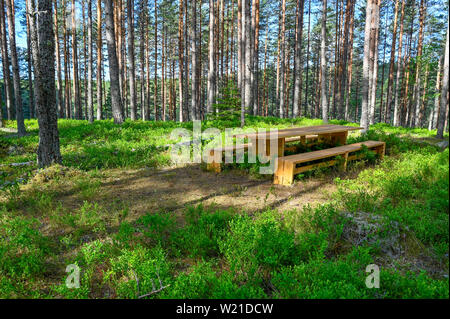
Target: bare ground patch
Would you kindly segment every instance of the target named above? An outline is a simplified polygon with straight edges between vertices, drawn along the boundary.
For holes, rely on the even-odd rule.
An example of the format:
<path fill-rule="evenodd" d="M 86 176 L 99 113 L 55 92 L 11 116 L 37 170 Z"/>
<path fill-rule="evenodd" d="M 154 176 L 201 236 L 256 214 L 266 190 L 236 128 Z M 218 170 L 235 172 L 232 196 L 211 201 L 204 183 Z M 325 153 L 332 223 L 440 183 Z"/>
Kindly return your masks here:
<path fill-rule="evenodd" d="M 157 170 L 151 169 L 129 170 L 113 170 L 105 172 L 108 177 L 102 181 L 99 201 L 108 201 L 113 200 L 125 202 L 129 205 L 131 215 L 138 216 L 146 212 L 159 211 L 180 211 L 186 207 L 201 204 L 206 207 L 211 206 L 222 209 L 232 208 L 249 212 L 253 212 L 270 208 L 283 210 L 300 208 L 307 204 L 314 206 L 329 200 L 329 196 L 336 188 L 330 175 L 319 178 L 311 178 L 304 181 L 298 181 L 291 187 L 273 185 L 271 176 L 261 179 L 252 177 L 237 170 L 225 171 L 219 174 L 204 171 L 198 164 L 189 166 L 168 168 Z"/>

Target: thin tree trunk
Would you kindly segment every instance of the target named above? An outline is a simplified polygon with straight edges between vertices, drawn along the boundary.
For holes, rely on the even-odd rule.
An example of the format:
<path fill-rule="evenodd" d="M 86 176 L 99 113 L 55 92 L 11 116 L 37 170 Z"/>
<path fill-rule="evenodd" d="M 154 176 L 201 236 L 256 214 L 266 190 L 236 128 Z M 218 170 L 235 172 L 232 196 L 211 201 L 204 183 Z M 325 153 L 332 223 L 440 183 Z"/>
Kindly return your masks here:
<path fill-rule="evenodd" d="M 436 81 L 435 90 L 434 92 L 435 96 L 434 107 L 431 113 L 430 118 L 428 130 L 431 130 L 436 129 L 437 125 L 437 121 L 439 112 L 440 95 L 441 79 L 442 68 L 443 62 L 443 56 L 442 56 L 438 63 L 438 68 L 436 76 Z"/>
<path fill-rule="evenodd" d="M 352 5 L 352 9 L 350 21 L 349 34 L 349 55 L 348 60 L 347 77 L 348 79 L 345 84 L 346 86 L 345 111 L 344 118 L 347 122 L 349 119 L 349 105 L 351 98 L 351 90 L 353 73 L 353 50 L 354 28 L 354 15 L 355 1 L 353 1 Z"/>
<path fill-rule="evenodd" d="M 374 124 L 375 113 L 377 84 L 378 74 L 378 57 L 379 23 L 379 0 L 378 1 L 374 9 L 373 14 L 373 19 L 374 27 L 372 32 L 372 36 L 371 40 L 373 43 L 371 44 L 372 48 L 370 58 L 371 56 L 371 64 L 370 71 L 371 73 L 370 78 L 369 101 L 369 126 Z"/>
<path fill-rule="evenodd" d="M 327 89 L 327 68 L 326 45 L 326 30 L 327 8 L 327 0 L 323 0 L 322 12 L 321 35 L 321 57 L 320 55 L 321 63 L 320 61 L 321 69 L 321 97 L 322 117 L 324 124 L 328 123 L 328 112 Z"/>
<path fill-rule="evenodd" d="M 384 108 L 383 107 L 383 101 L 384 97 L 383 93 L 384 89 L 384 80 L 385 68 L 386 48 L 387 43 L 388 23 L 388 15 L 386 12 L 385 29 L 385 34 L 384 38 L 382 67 L 381 84 L 380 104 L 379 111 L 379 122 L 381 123 L 383 119 L 383 114 L 384 116 L 384 122 L 385 120 L 385 112 L 383 112 Z M 395 51 L 395 45 L 393 49 L 394 53 Z"/>
<path fill-rule="evenodd" d="M 103 115 L 102 108 L 102 75 L 101 77 L 102 71 L 102 17 L 101 4 L 101 0 L 97 0 L 97 72 L 96 76 L 97 98 L 97 120 L 101 120 Z"/>
<path fill-rule="evenodd" d="M 94 122 L 93 91 L 92 83 L 93 71 L 93 55 L 92 32 L 92 0 L 87 0 L 88 20 L 88 68 L 87 91 L 87 104 L 88 112 L 87 116 L 90 123 Z"/>
<path fill-rule="evenodd" d="M 286 90 L 285 88 L 286 84 L 284 80 L 285 76 L 285 45 L 286 47 L 285 40 L 285 18 L 286 4 L 286 0 L 281 0 L 282 4 L 281 11 L 282 11 L 281 18 L 281 26 L 280 49 L 280 58 L 281 62 L 280 67 L 280 78 L 281 76 L 280 85 L 280 91 L 279 112 L 280 118 L 285 118 L 285 94 Z"/>
<path fill-rule="evenodd" d="M 385 122 L 389 124 L 391 120 L 391 109 L 393 88 L 394 70 L 395 58 L 396 40 L 397 36 L 398 14 L 399 4 L 399 0 L 396 0 L 394 12 L 394 23 L 393 28 L 391 49 L 390 62 L 388 83 L 387 92 L 386 104 L 385 111 Z M 399 61 L 401 60 L 401 47 L 402 39 L 401 39 L 403 31 L 403 20 L 405 0 L 402 0 L 402 7 L 401 30 L 400 32 L 398 60 Z M 398 61 L 397 69 L 400 69 L 400 64 Z M 398 88 L 398 82 L 397 84 L 397 90 Z M 399 73 L 396 74 L 399 75 Z"/>
<path fill-rule="evenodd" d="M 425 0 L 421 0 L 420 4 L 419 31 L 418 47 L 416 63 L 416 71 L 414 87 L 414 97 L 413 102 L 415 105 L 415 115 L 412 119 L 412 126 L 417 127 L 421 126 L 421 119 L 422 117 L 420 113 L 421 105 L 420 93 L 421 85 L 421 79 L 420 75 L 421 67 L 422 62 L 421 61 L 423 45 L 424 29 L 424 22 L 425 18 L 426 10 Z"/>
<path fill-rule="evenodd" d="M 34 1 L 27 1 L 27 10 L 30 17 L 30 27 L 32 34 L 31 40 L 35 75 L 35 86 L 36 106 L 39 128 L 39 143 L 37 151 L 37 162 L 40 167 L 48 166 L 55 163 L 62 163 L 61 153 L 60 155 L 59 135 L 57 125 L 57 114 L 54 76 L 55 72 L 54 66 L 55 62 L 54 57 L 55 50 L 54 45 L 54 38 L 52 22 L 52 0 L 38 0 L 38 4 L 37 11 L 40 12 L 39 17 L 39 27 L 36 26 L 36 15 L 30 13 L 35 12 Z"/>
<path fill-rule="evenodd" d="M 402 72 L 402 50 L 403 32 L 404 26 L 405 4 L 406 0 L 402 0 L 401 15 L 400 23 L 399 40 L 397 59 L 396 83 L 396 88 L 394 98 L 394 106 L 393 125 L 397 127 L 400 123 L 400 100 L 399 96 L 400 92 L 400 79 Z M 386 123 L 389 123 L 390 113 L 388 113 L 386 117 L 387 119 Z M 390 108 L 389 98 L 386 107 Z"/>
<path fill-rule="evenodd" d="M 301 107 L 302 81 L 302 58 L 301 60 L 302 49 L 303 19 L 304 5 L 304 0 L 297 0 L 296 24 L 297 22 L 296 35 L 294 65 L 294 83 L 293 106 L 293 117 L 296 118 L 300 115 L 301 111 Z"/>
<path fill-rule="evenodd" d="M 309 0 L 308 3 L 308 21 L 307 42 L 306 63 L 306 72 L 305 91 L 305 97 L 304 112 L 305 116 L 311 116 L 312 118 L 312 110 L 309 106 L 308 102 L 309 94 L 309 70 L 310 48 L 310 36 L 311 14 L 311 1 L 313 0 Z"/>
<path fill-rule="evenodd" d="M 76 30 L 77 32 L 76 23 L 76 17 L 75 0 L 72 0 L 72 22 L 71 26 L 72 30 L 72 56 L 73 78 L 73 93 L 75 112 L 75 119 L 81 119 L 82 115 L 81 103 L 79 93 L 80 93 L 78 73 L 78 60 L 77 37 Z"/>
<path fill-rule="evenodd" d="M 443 139 L 444 128 L 447 116 L 446 112 L 448 109 L 448 103 L 449 81 L 449 26 L 447 23 L 447 31 L 444 58 L 442 85 L 440 100 L 440 107 L 438 120 L 437 131 L 437 138 Z"/>
<path fill-rule="evenodd" d="M 339 110 L 339 119 L 345 119 L 345 106 L 346 104 L 345 99 L 345 95 L 347 91 L 347 63 L 349 47 L 349 38 L 353 31 L 349 32 L 350 27 L 352 27 L 353 21 L 352 23 L 353 15 L 353 0 L 349 0 L 347 3 L 343 33 L 343 51 L 341 55 L 340 70 L 340 76 L 341 74 L 340 83 L 340 87 L 339 99 L 340 103 Z M 351 46 L 349 50 L 352 50 Z"/>
<path fill-rule="evenodd" d="M 123 116 L 123 112 L 119 83 L 119 65 L 116 53 L 115 29 L 114 20 L 114 0 L 105 0 L 105 16 L 106 32 L 106 36 L 108 51 L 109 70 L 110 76 L 110 87 L 111 97 L 112 113 L 114 120 L 115 124 L 122 124 L 124 120 Z"/>
<path fill-rule="evenodd" d="M 198 61 L 197 52 L 197 9 L 197 1 L 195 0 L 192 3 L 192 12 L 191 29 L 190 27 L 191 35 L 191 41 L 190 45 L 191 55 L 191 62 L 192 68 L 191 66 L 192 73 L 191 88 L 191 107 L 193 116 L 193 120 L 199 120 L 199 108 L 197 102 L 198 102 L 197 69 L 197 59 Z"/>
<path fill-rule="evenodd" d="M 135 83 L 136 72 L 135 71 L 135 64 L 134 33 L 134 0 L 127 0 L 127 14 L 128 36 L 128 57 L 129 69 L 128 67 L 129 75 L 129 80 L 130 100 L 131 116 L 131 120 L 136 120 L 137 118 L 136 92 Z"/>
<path fill-rule="evenodd" d="M 183 110 L 184 101 L 183 80 L 183 58 L 184 60 L 183 53 L 183 39 L 184 17 L 184 0 L 180 0 L 179 5 L 179 14 L 178 37 L 178 54 L 179 60 L 178 58 L 179 77 L 178 81 L 179 91 L 179 121 L 182 122 L 184 121 Z"/>
<path fill-rule="evenodd" d="M 13 0 L 6 0 L 7 10 L 9 39 L 11 56 L 11 61 L 13 77 L 14 93 L 14 99 L 15 105 L 18 136 L 22 136 L 26 134 L 26 131 L 24 121 L 22 102 L 21 93 L 21 84 L 19 69 L 19 64 L 16 47 L 15 18 L 14 5 Z M 54 74 L 51 75 L 54 77 Z"/>
<path fill-rule="evenodd" d="M 30 19 L 29 15 L 26 15 L 27 39 L 27 62 L 28 72 L 29 94 L 29 112 L 30 118 L 34 118 L 35 116 L 34 94 L 33 89 L 32 64 L 31 40 Z M 64 112 L 62 107 L 61 98 L 61 73 L 60 56 L 58 35 L 57 14 L 57 9 L 56 0 L 55 1 L 55 38 L 56 46 L 55 50 L 57 70 L 57 109 L 59 112 L 59 116 L 63 118 Z M 26 0 L 26 7 L 29 0 Z"/>
<path fill-rule="evenodd" d="M 154 116 L 156 122 L 158 120 L 157 103 L 158 88 L 157 75 L 157 64 L 158 66 L 157 59 L 157 52 L 158 46 L 157 42 L 158 38 L 158 25 L 157 4 L 157 0 L 155 0 L 154 3 L 154 13 L 155 17 L 154 32 L 154 42 L 155 47 L 154 56 L 154 64 L 155 62 L 154 69 L 154 93 L 153 91 L 154 97 Z"/>
<path fill-rule="evenodd" d="M 373 75 L 373 60 L 370 59 L 372 53 L 374 53 L 375 46 L 375 42 L 373 38 L 375 35 L 375 31 L 376 27 L 375 23 L 375 19 L 377 8 L 377 0 L 367 0 L 366 13 L 365 35 L 364 42 L 363 64 L 362 83 L 362 96 L 361 115 L 360 126 L 363 127 L 363 133 L 367 132 L 369 128 L 369 113 L 370 101 L 369 89 L 371 82 L 371 78 Z"/>
<path fill-rule="evenodd" d="M 253 13 L 254 29 L 253 27 L 254 34 L 253 49 L 252 53 L 253 59 L 253 71 L 252 69 L 253 75 L 252 93 L 253 103 L 253 114 L 258 116 L 259 104 L 260 106 L 259 91 L 259 41 L 260 19 L 260 0 L 253 0 Z"/>
<path fill-rule="evenodd" d="M 216 52 L 215 54 L 214 35 L 214 30 L 216 21 L 215 15 L 215 11 L 214 6 L 215 8 L 214 0 L 209 0 L 209 67 L 207 89 L 208 93 L 207 102 L 207 113 L 211 113 L 213 110 L 213 105 L 215 102 L 216 78 L 216 63 L 215 58 Z M 238 71 L 241 72 L 241 69 Z"/>
<path fill-rule="evenodd" d="M 6 27 L 5 14 L 4 0 L 0 0 L 0 17 L 2 45 L 1 49 L 2 53 L 2 59 L 3 71 L 5 90 L 5 94 L 7 114 L 7 119 L 12 121 L 13 115 L 13 93 L 11 81 L 10 68 L 7 37 Z"/>

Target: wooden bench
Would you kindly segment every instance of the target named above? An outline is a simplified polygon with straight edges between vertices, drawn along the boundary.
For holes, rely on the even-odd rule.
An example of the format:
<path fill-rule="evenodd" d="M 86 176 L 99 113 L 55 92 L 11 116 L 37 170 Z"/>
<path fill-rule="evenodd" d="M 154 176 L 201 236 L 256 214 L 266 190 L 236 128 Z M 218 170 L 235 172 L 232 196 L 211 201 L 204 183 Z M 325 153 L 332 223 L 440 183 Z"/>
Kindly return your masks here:
<path fill-rule="evenodd" d="M 219 147 L 213 148 L 209 150 L 209 158 L 207 164 L 207 170 L 212 171 L 219 173 L 221 172 L 221 165 L 222 159 L 224 152 L 232 150 L 234 155 L 237 150 L 242 150 L 247 151 L 250 146 L 251 148 L 251 142 L 246 144 L 242 144 L 238 146 L 234 145 L 223 147 Z M 303 143 L 308 143 L 312 142 L 317 141 L 318 135 L 309 135 L 305 136 L 286 138 L 284 143 L 290 143 L 300 141 Z M 285 148 L 285 150 L 290 150 L 290 148 Z M 313 144 L 308 144 L 311 145 Z"/>
<path fill-rule="evenodd" d="M 351 144 L 317 151 L 309 152 L 293 155 L 281 157 L 277 158 L 277 168 L 274 177 L 274 184 L 291 185 L 293 182 L 294 175 L 316 168 L 332 166 L 338 164 L 342 164 L 342 167 L 345 171 L 348 161 L 362 158 L 365 154 L 356 154 L 349 156 L 349 154 L 359 151 L 365 146 L 369 149 L 373 149 L 380 157 L 382 159 L 385 153 L 385 142 L 373 141 L 367 141 L 359 143 Z M 317 163 L 313 163 L 298 167 L 296 165 L 315 161 L 327 158 L 333 158 L 337 156 L 342 156 L 344 161 L 339 161 L 336 159 L 332 159 L 328 161 Z"/>

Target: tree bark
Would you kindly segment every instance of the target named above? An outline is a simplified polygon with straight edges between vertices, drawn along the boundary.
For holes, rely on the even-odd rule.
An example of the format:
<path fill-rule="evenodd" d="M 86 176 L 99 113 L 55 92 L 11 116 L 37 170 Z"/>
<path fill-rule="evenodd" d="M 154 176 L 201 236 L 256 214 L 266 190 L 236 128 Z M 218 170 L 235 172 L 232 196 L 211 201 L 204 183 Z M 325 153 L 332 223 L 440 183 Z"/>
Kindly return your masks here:
<path fill-rule="evenodd" d="M 54 58 L 55 49 L 54 48 L 55 42 L 52 23 L 52 0 L 38 0 L 38 4 L 37 11 L 40 12 L 39 17 L 39 27 L 36 26 L 36 14 L 32 14 L 35 10 L 34 1 L 27 1 L 27 13 L 30 18 L 31 40 L 35 75 L 35 88 L 36 106 L 39 128 L 39 143 L 37 153 L 37 160 L 39 167 L 43 167 L 62 162 L 62 158 L 60 153 L 59 136 L 57 124 L 57 115 L 54 73 L 55 75 Z"/>
<path fill-rule="evenodd" d="M 414 87 L 413 92 L 414 92 L 413 96 L 414 98 L 413 102 L 415 105 L 415 114 L 412 119 L 412 126 L 417 127 L 421 126 L 420 116 L 421 118 L 420 112 L 421 98 L 420 100 L 421 79 L 420 74 L 422 61 L 421 60 L 422 57 L 424 25 L 426 10 L 425 0 L 421 0 L 420 4 L 419 25 L 420 25 L 419 30 L 419 34 L 416 64 L 416 71 Z"/>
<path fill-rule="evenodd" d="M 327 68 L 326 45 L 326 30 L 327 8 L 327 0 L 323 0 L 322 12 L 321 33 L 321 57 L 320 55 L 321 63 L 320 61 L 321 69 L 321 97 L 322 117 L 324 124 L 328 123 L 328 112 L 327 89 Z"/>
<path fill-rule="evenodd" d="M 378 7 L 378 0 L 367 0 L 366 13 L 365 35 L 364 40 L 363 66 L 362 81 L 362 98 L 361 113 L 360 126 L 363 127 L 363 133 L 367 132 L 369 128 L 369 115 L 370 99 L 369 90 L 371 82 L 371 78 L 373 77 L 373 59 L 371 62 L 371 55 L 374 56 L 375 48 L 375 36 L 376 24 L 375 24 Z"/>
<path fill-rule="evenodd" d="M 395 58 L 396 40 L 397 36 L 398 14 L 399 4 L 399 0 L 396 0 L 394 12 L 394 21 L 392 37 L 391 52 L 390 59 L 389 74 L 387 92 L 386 104 L 385 111 L 385 122 L 390 124 L 391 118 L 391 108 L 393 88 L 394 70 Z M 398 59 L 401 60 L 400 52 L 401 54 L 401 40 L 399 40 L 399 54 Z M 404 9 L 404 0 L 402 0 L 402 13 Z"/>
<path fill-rule="evenodd" d="M 130 98 L 131 120 L 136 120 L 137 118 L 136 92 L 135 85 L 136 72 L 135 71 L 135 59 L 134 36 L 134 0 L 127 0 L 127 14 L 128 36 L 127 40 L 128 44 L 128 61 L 129 65 L 128 69 L 129 73 L 129 82 Z"/>
<path fill-rule="evenodd" d="M 32 64 L 31 41 L 31 35 L 29 17 L 30 16 L 26 15 L 27 44 L 27 66 L 28 72 L 29 94 L 29 114 L 30 118 L 34 118 L 35 116 L 34 93 L 33 90 Z M 58 69 L 57 74 L 57 91 L 58 97 L 57 104 L 57 108 L 61 117 L 63 117 L 63 110 L 61 107 L 61 88 L 60 90 L 61 83 L 61 79 L 60 58 L 59 53 L 58 32 L 57 19 L 56 0 L 55 2 L 55 19 L 56 23 L 55 28 L 55 37 L 56 47 L 55 52 L 57 60 L 56 64 Z"/>
<path fill-rule="evenodd" d="M 437 128 L 437 122 L 439 111 L 440 96 L 441 76 L 443 62 L 443 58 L 445 57 L 442 56 L 438 63 L 438 68 L 437 72 L 436 77 L 435 91 L 434 92 L 435 96 L 434 107 L 430 115 L 429 125 L 428 130 L 432 130 Z"/>
<path fill-rule="evenodd" d="M 158 88 L 157 75 L 157 64 L 158 66 L 157 59 L 157 50 L 158 46 L 157 42 L 158 38 L 158 23 L 157 4 L 157 0 L 155 0 L 154 3 L 154 8 L 155 14 L 154 12 L 155 18 L 155 23 L 154 25 L 155 29 L 154 34 L 154 38 L 155 44 L 154 42 L 155 47 L 154 56 L 154 64 L 155 62 L 154 69 L 154 93 L 153 91 L 154 99 L 154 118 L 156 122 L 158 120 L 157 103 Z"/>
<path fill-rule="evenodd" d="M 178 63 L 179 77 L 178 81 L 179 91 L 179 121 L 182 122 L 184 121 L 183 111 L 184 109 L 184 104 L 183 71 L 183 58 L 184 60 L 183 53 L 183 40 L 184 18 L 184 0 L 179 0 L 179 14 L 178 37 Z"/>
<path fill-rule="evenodd" d="M 2 57 L 3 73 L 5 89 L 5 94 L 7 114 L 7 119 L 12 121 L 13 115 L 13 94 L 11 81 L 10 68 L 8 48 L 7 41 L 6 28 L 5 13 L 4 0 L 0 0 L 0 19 L 1 31 L 0 29 L 1 35 L 1 49 Z"/>
<path fill-rule="evenodd" d="M 194 0 L 191 7 L 192 11 L 191 27 L 190 29 L 191 33 L 190 37 L 191 63 L 192 67 L 191 68 L 192 77 L 191 84 L 191 108 L 193 116 L 193 120 L 199 120 L 199 107 L 197 103 L 198 101 L 198 91 L 197 64 L 198 60 L 197 49 L 197 2 L 198 1 Z"/>
<path fill-rule="evenodd" d="M 207 89 L 208 94 L 207 99 L 207 113 L 211 113 L 213 110 L 213 105 L 215 102 L 216 78 L 216 63 L 215 58 L 216 52 L 215 54 L 214 35 L 214 30 L 216 21 L 215 14 L 215 7 L 214 0 L 209 0 L 209 57 L 208 59 L 209 63 L 209 67 Z M 241 72 L 241 69 L 238 71 Z"/>
<path fill-rule="evenodd" d="M 102 19 L 101 0 L 97 0 L 97 65 L 96 82 L 97 93 L 96 91 L 97 97 L 97 120 L 101 120 L 103 115 L 102 108 L 102 75 L 101 77 L 102 71 Z"/>
<path fill-rule="evenodd" d="M 296 30 L 296 36 L 294 64 L 294 82 L 293 105 L 293 117 L 296 118 L 298 117 L 301 111 L 301 107 L 302 81 L 302 56 L 301 58 L 302 50 L 302 45 L 303 23 L 304 0 L 297 0 L 297 4 L 296 21 L 297 25 Z"/>
<path fill-rule="evenodd" d="M 22 136 L 26 134 L 26 131 L 24 123 L 23 108 L 22 104 L 21 91 L 20 82 L 21 84 L 19 69 L 19 64 L 16 47 L 15 20 L 14 18 L 15 16 L 13 0 L 6 0 L 7 10 L 9 39 L 11 56 L 11 61 L 13 77 L 14 93 L 14 99 L 15 105 L 18 136 Z M 54 76 L 54 74 L 51 75 Z"/>
<path fill-rule="evenodd" d="M 446 119 L 446 111 L 448 102 L 449 82 L 449 26 L 447 23 L 447 31 L 444 58 L 443 72 L 442 85 L 440 100 L 440 107 L 438 120 L 437 131 L 437 138 L 443 139 L 444 130 Z"/>
<path fill-rule="evenodd" d="M 280 58 L 281 62 L 280 67 L 280 78 L 281 76 L 280 85 L 280 91 L 279 95 L 280 99 L 279 104 L 279 112 L 280 118 L 285 118 L 285 88 L 286 84 L 284 80 L 285 74 L 285 18 L 286 4 L 286 0 L 282 0 L 281 15 L 281 23 L 280 46 Z"/>
<path fill-rule="evenodd" d="M 75 0 L 72 0 L 72 22 L 71 26 L 72 30 L 72 55 L 73 77 L 73 93 L 75 112 L 75 119 L 82 119 L 82 111 L 80 97 L 80 92 L 78 72 L 78 66 L 77 37 L 76 30 L 77 32 L 76 19 L 76 13 Z"/>
<path fill-rule="evenodd" d="M 400 89 L 400 79 L 402 72 L 402 50 L 403 32 L 404 26 L 405 4 L 405 0 L 402 0 L 401 15 L 400 23 L 399 40 L 397 59 L 396 83 L 396 88 L 394 98 L 394 106 L 393 125 L 398 126 L 400 122 L 400 103 L 399 99 Z M 387 118 L 390 116 L 388 113 Z M 390 107 L 388 101 L 388 107 Z"/>
<path fill-rule="evenodd" d="M 123 116 L 123 112 L 119 83 L 119 66 L 117 57 L 116 52 L 115 29 L 114 20 L 114 0 L 105 0 L 105 15 L 106 33 L 106 37 L 108 52 L 109 69 L 110 77 L 110 85 L 111 99 L 112 113 L 114 120 L 115 124 L 122 124 L 124 120 Z"/>

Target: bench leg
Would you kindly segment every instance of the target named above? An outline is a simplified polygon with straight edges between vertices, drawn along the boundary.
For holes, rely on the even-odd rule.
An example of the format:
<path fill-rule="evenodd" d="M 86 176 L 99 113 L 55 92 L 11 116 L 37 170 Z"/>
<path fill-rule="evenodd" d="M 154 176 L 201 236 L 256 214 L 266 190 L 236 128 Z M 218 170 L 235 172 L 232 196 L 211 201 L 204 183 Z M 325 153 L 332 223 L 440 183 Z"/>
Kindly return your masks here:
<path fill-rule="evenodd" d="M 293 182 L 295 164 L 294 164 L 290 162 L 286 162 L 278 158 L 278 162 L 277 169 L 274 175 L 274 184 L 283 185 L 291 185 Z"/>
<path fill-rule="evenodd" d="M 283 167 L 284 163 L 282 159 L 278 158 L 275 160 L 277 161 L 276 168 L 274 175 L 274 184 L 281 185 L 282 185 L 283 177 Z"/>
<path fill-rule="evenodd" d="M 291 185 L 293 182 L 295 165 L 291 162 L 284 162 L 283 169 L 283 177 L 282 184 L 285 185 Z"/>
<path fill-rule="evenodd" d="M 212 171 L 218 173 L 222 172 L 221 171 L 221 160 L 222 152 L 216 152 L 213 150 L 212 150 L 208 159 L 207 165 L 207 169 L 208 171 Z"/>
<path fill-rule="evenodd" d="M 383 145 L 377 148 L 376 151 L 379 155 L 381 161 L 384 157 L 385 153 L 385 144 L 383 144 Z"/>
<path fill-rule="evenodd" d="M 344 171 L 344 173 L 347 169 L 348 159 L 349 153 L 345 153 L 343 157 L 344 159 L 342 166 L 342 171 Z"/>

